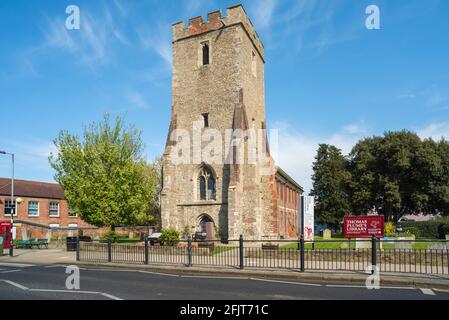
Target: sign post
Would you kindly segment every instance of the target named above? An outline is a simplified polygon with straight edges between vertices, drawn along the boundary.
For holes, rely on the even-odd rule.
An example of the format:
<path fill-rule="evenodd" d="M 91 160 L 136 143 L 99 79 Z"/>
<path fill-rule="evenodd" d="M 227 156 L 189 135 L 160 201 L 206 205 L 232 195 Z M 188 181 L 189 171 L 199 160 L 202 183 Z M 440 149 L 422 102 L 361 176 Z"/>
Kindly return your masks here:
<path fill-rule="evenodd" d="M 374 236 L 376 238 L 382 238 L 384 235 L 384 215 L 375 215 L 371 216 L 344 216 L 344 238 L 370 238 Z"/>
<path fill-rule="evenodd" d="M 313 241 L 314 239 L 314 196 L 301 196 L 301 234 L 305 241 Z"/>

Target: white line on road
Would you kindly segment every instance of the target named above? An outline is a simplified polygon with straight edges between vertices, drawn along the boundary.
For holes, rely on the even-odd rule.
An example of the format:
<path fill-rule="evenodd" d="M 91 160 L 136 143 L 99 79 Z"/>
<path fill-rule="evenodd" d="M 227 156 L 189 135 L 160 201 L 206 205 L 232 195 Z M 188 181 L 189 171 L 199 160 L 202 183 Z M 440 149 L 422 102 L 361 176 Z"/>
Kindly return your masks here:
<path fill-rule="evenodd" d="M 4 279 L 0 279 L 0 281 L 7 283 L 18 288 L 22 290 L 36 292 L 56 292 L 65 293 L 86 294 L 92 294 L 101 295 L 113 300 L 124 300 L 122 299 L 117 297 L 109 294 L 108 293 L 98 292 L 89 291 L 73 290 L 69 290 L 49 289 L 31 289 L 27 287 L 12 281 Z"/>
<path fill-rule="evenodd" d="M 159 275 L 167 276 L 176 277 L 180 277 L 180 275 L 172 274 L 164 273 L 154 272 L 139 270 L 137 271 L 140 273 L 152 274 Z"/>
<path fill-rule="evenodd" d="M 251 280 L 267 282 L 281 283 L 298 285 L 307 286 L 313 286 L 320 287 L 323 285 L 319 284 L 307 283 L 298 282 L 294 282 L 275 280 L 266 279 L 254 278 L 248 278 Z"/>
<path fill-rule="evenodd" d="M 328 287 L 343 288 L 367 288 L 366 286 L 360 285 L 335 285 L 329 284 L 324 286 Z"/>
<path fill-rule="evenodd" d="M 244 280 L 248 280 L 251 278 L 245 277 L 241 277 L 223 276 L 205 276 L 187 275 L 180 275 L 180 277 L 185 278 L 196 278 L 213 279 L 231 279 Z"/>
<path fill-rule="evenodd" d="M 28 290 L 28 288 L 15 282 L 8 280 L 6 280 L 0 279 L 0 281 L 2 281 L 18 288 L 24 290 Z"/>
<path fill-rule="evenodd" d="M 423 294 L 428 295 L 435 295 L 435 293 L 430 289 L 424 288 L 420 288 L 420 290 L 421 290 Z"/>
<path fill-rule="evenodd" d="M 16 272 L 23 271 L 19 269 L 12 269 L 14 270 L 1 271 L 0 274 L 3 274 Z"/>
<path fill-rule="evenodd" d="M 101 295 L 102 295 L 113 300 L 124 300 L 122 299 L 117 297 L 106 293 L 101 293 Z"/>
<path fill-rule="evenodd" d="M 14 263 L 0 263 L 0 266 L 6 266 L 22 268 L 27 267 L 31 267 L 35 266 L 34 264 L 30 264 Z"/>

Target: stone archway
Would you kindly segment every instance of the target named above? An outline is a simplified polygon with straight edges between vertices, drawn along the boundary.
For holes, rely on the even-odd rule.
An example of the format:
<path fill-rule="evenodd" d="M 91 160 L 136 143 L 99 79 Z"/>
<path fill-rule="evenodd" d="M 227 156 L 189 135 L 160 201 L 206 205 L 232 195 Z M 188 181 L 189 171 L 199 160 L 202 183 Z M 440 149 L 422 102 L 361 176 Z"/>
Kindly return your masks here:
<path fill-rule="evenodd" d="M 201 214 L 198 218 L 198 228 L 200 232 L 208 233 L 206 239 L 209 240 L 214 240 L 215 238 L 215 223 L 213 219 L 207 214 Z"/>

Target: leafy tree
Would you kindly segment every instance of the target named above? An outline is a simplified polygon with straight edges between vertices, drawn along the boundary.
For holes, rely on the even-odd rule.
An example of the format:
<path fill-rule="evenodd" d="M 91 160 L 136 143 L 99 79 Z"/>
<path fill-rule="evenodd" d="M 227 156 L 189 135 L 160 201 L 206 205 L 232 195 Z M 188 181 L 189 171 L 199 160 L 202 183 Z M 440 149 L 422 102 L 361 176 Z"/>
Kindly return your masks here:
<path fill-rule="evenodd" d="M 386 132 L 383 137 L 374 137 L 363 139 L 356 144 L 349 155 L 350 169 L 352 175 L 351 190 L 351 201 L 354 213 L 363 213 L 373 211 L 385 215 L 389 221 L 396 220 L 405 214 L 415 214 L 423 212 L 432 214 L 439 213 L 447 214 L 449 210 L 449 177 L 448 173 L 449 163 L 447 159 L 449 154 L 449 147 L 446 141 L 436 142 L 431 139 L 422 141 L 414 132 L 405 131 Z"/>
<path fill-rule="evenodd" d="M 344 216 L 350 213 L 350 202 L 348 188 L 351 177 L 348 167 L 347 159 L 342 155 L 341 150 L 333 146 L 325 144 L 320 144 L 317 153 L 313 167 L 314 173 L 312 178 L 313 182 L 313 189 L 310 194 L 315 196 L 316 208 L 316 219 L 322 223 L 328 223 L 337 227 Z"/>
<path fill-rule="evenodd" d="M 93 123 L 84 129 L 83 139 L 66 131 L 61 131 L 54 143 L 58 151 L 57 155 L 51 154 L 49 161 L 56 172 L 55 179 L 63 188 L 69 204 L 79 215 L 86 222 L 99 227 L 109 226 L 113 230 L 115 226 L 124 225 L 148 224 L 155 219 L 155 213 L 153 209 L 157 206 L 159 183 L 157 164 L 147 164 L 142 156 L 143 146 L 140 131 L 131 126 L 125 126 L 123 119 L 118 116 L 113 124 L 110 123 L 109 115 L 106 114 L 103 121 L 99 123 Z"/>

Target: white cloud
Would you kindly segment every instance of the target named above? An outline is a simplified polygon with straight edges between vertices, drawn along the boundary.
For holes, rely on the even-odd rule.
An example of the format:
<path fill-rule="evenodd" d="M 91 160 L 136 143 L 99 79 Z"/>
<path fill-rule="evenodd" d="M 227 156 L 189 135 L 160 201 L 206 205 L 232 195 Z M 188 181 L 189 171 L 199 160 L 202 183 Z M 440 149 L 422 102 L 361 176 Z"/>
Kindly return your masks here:
<path fill-rule="evenodd" d="M 43 31 L 44 35 L 44 43 L 32 50 L 42 53 L 56 48 L 64 50 L 76 57 L 76 61 L 80 61 L 90 67 L 94 67 L 99 64 L 104 64 L 108 62 L 111 57 L 116 43 L 122 44 L 128 44 L 128 40 L 120 29 L 117 17 L 112 14 L 107 6 L 99 13 L 93 14 L 85 10 L 81 11 L 81 21 L 79 30 L 68 30 L 65 26 L 65 22 L 61 17 L 47 18 L 47 23 L 46 27 Z"/>
<path fill-rule="evenodd" d="M 141 94 L 135 91 L 128 91 L 126 95 L 126 98 L 131 105 L 140 108 L 147 108 L 148 106 L 145 100 Z"/>
<path fill-rule="evenodd" d="M 166 64 L 167 67 L 171 67 L 172 63 L 172 51 L 171 38 L 167 30 L 172 30 L 167 26 L 159 26 L 158 31 L 149 32 L 147 29 L 138 29 L 137 32 L 143 46 L 148 49 L 152 50 L 160 56 Z"/>
<path fill-rule="evenodd" d="M 425 127 L 417 131 L 418 134 L 422 139 L 427 138 L 431 138 L 437 141 L 441 140 L 441 138 L 446 138 L 444 139 L 449 140 L 449 122 L 444 122 L 440 123 L 432 123 Z"/>
<path fill-rule="evenodd" d="M 253 16 L 253 21 L 256 29 L 262 29 L 268 27 L 272 24 L 272 21 L 275 10 L 279 0 L 266 0 L 264 1 L 254 1 L 252 6 L 250 8 L 252 18 Z"/>
<path fill-rule="evenodd" d="M 306 134 L 295 131 L 288 123 L 277 123 L 273 124 L 272 128 L 277 128 L 279 133 L 279 139 L 278 156 L 275 162 L 298 182 L 308 193 L 312 187 L 312 182 L 311 177 L 313 173 L 312 166 L 319 144 L 325 143 L 334 145 L 342 150 L 343 154 L 348 154 L 356 142 L 364 136 L 367 131 L 363 122 L 346 125 L 339 131 L 329 135 L 322 136 L 320 135 Z"/>

